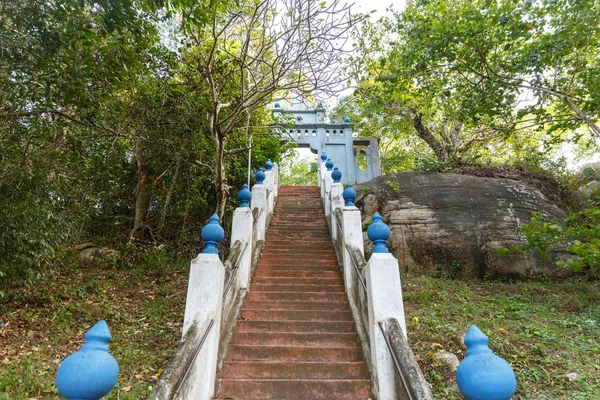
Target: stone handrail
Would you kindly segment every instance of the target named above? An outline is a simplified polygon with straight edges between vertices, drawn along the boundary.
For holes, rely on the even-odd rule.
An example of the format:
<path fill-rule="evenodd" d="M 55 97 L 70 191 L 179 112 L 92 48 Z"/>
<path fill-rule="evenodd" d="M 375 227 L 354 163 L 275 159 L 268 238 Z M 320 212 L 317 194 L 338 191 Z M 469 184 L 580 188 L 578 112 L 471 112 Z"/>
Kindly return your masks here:
<path fill-rule="evenodd" d="M 220 260 L 217 247 L 224 235 L 217 216 L 211 217 L 211 222 L 202 229 L 202 236 L 207 246 L 200 255 L 192 261 L 183 327 L 183 337 L 172 359 L 162 375 L 149 398 L 154 399 L 171 399 L 175 392 L 181 399 L 210 400 L 214 395 L 216 374 L 223 358 L 249 285 L 252 269 L 264 241 L 268 221 L 270 220 L 276 200 L 278 181 L 278 167 L 269 161 L 265 164 L 266 170 L 259 169 L 255 176 L 256 182 L 251 192 L 245 184 L 237 195 L 241 205 L 233 213 L 229 256 L 223 264 Z M 204 336 L 199 337 L 206 329 L 195 329 L 205 321 L 212 321 L 210 330 Z M 195 357 L 190 356 L 191 349 L 196 349 L 199 341 L 203 344 Z"/>
<path fill-rule="evenodd" d="M 398 261 L 389 253 L 386 243 L 391 231 L 376 212 L 366 233 L 374 245 L 370 261 L 365 261 L 362 228 L 362 219 L 360 211 L 354 204 L 356 193 L 349 183 L 342 192 L 341 173 L 325 154 L 321 154 L 318 174 L 320 191 L 340 266 L 343 272 L 345 288 L 372 377 L 374 394 L 379 400 L 404 399 L 428 400 L 432 398 L 431 391 L 420 370 L 407 340 L 405 319 Z M 464 339 L 468 349 L 466 357 L 457 369 L 457 384 L 461 392 L 468 400 L 483 399 L 509 400 L 516 391 L 516 379 L 510 365 L 504 360 L 497 356 L 487 347 L 488 339 L 477 327 L 472 326 Z"/>
<path fill-rule="evenodd" d="M 432 397 L 427 383 L 424 378 L 401 328 L 400 325 L 396 319 L 392 318 L 384 321 L 379 321 L 379 325 L 387 345 L 394 361 L 394 366 L 396 374 L 395 385 L 396 395 L 398 399 L 407 400 L 430 400 Z"/>
<path fill-rule="evenodd" d="M 389 236 L 389 228 L 382 221 L 378 212 L 373 217 L 373 222 L 368 230 L 368 237 L 376 244 L 369 262 L 365 261 L 362 228 L 362 220 L 360 211 L 354 204 L 356 193 L 349 184 L 344 188 L 340 181 L 342 174 L 332 161 L 322 154 L 319 169 L 319 185 L 325 211 L 344 278 L 345 287 L 373 381 L 373 390 L 376 398 L 383 400 L 400 399 L 411 399 L 403 394 L 402 375 L 396 373 L 394 366 L 394 354 L 388 349 L 387 340 L 379 324 L 390 319 L 396 320 L 407 345 L 402 350 L 413 355 L 406 341 L 406 330 L 398 262 L 389 252 L 385 244 Z M 406 384 L 419 386 L 420 393 L 427 393 L 422 399 L 431 398 L 431 393 L 418 369 L 419 379 Z"/>

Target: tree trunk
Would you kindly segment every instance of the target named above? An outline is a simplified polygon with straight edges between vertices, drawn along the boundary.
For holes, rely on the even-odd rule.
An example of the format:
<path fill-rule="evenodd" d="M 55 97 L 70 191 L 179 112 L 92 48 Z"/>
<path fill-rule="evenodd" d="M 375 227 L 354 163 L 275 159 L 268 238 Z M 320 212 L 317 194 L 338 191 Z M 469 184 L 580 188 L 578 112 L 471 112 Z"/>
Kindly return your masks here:
<path fill-rule="evenodd" d="M 176 165 L 172 180 L 168 190 L 166 196 L 161 215 L 158 231 L 161 232 L 163 231 L 165 223 L 169 205 L 171 200 L 172 194 L 177 182 L 182 161 L 181 155 L 176 155 Z"/>
<path fill-rule="evenodd" d="M 415 113 L 412 119 L 413 126 L 416 130 L 419 137 L 425 141 L 434 152 L 438 159 L 442 162 L 446 162 L 448 158 L 448 155 L 445 150 L 443 145 L 431 132 L 428 128 L 423 125 L 422 120 L 422 114 Z"/>
<path fill-rule="evenodd" d="M 216 131 L 214 135 L 216 155 L 215 160 L 215 181 L 214 181 L 216 197 L 216 213 L 222 221 L 224 214 L 228 191 L 227 183 L 225 174 L 224 155 L 225 138 Z"/>
<path fill-rule="evenodd" d="M 145 226 L 146 228 L 145 221 L 146 215 L 148 211 L 150 198 L 147 181 L 148 167 L 144 155 L 142 138 L 138 137 L 136 141 L 135 150 L 137 169 L 137 183 L 135 193 L 135 210 L 134 225 L 130 233 L 130 242 L 139 236 Z"/>

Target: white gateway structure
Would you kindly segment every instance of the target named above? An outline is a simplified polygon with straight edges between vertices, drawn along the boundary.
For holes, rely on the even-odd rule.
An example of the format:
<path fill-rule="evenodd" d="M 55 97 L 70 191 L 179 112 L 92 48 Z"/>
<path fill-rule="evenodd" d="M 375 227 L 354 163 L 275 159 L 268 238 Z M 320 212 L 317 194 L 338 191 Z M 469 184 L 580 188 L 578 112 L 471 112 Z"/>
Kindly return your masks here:
<path fill-rule="evenodd" d="M 275 103 L 273 110 L 274 115 L 289 113 L 294 117 L 295 125 L 292 129 L 286 129 L 283 136 L 286 140 L 294 142 L 301 148 L 310 148 L 315 155 L 325 153 L 342 173 L 342 182 L 362 183 L 380 176 L 380 164 L 378 154 L 378 142 L 377 138 L 361 137 L 355 137 L 350 121 L 347 117 L 343 124 L 332 124 L 324 122 L 325 110 L 319 102 L 316 108 L 311 108 L 295 105 L 287 109 L 281 107 L 279 103 Z"/>

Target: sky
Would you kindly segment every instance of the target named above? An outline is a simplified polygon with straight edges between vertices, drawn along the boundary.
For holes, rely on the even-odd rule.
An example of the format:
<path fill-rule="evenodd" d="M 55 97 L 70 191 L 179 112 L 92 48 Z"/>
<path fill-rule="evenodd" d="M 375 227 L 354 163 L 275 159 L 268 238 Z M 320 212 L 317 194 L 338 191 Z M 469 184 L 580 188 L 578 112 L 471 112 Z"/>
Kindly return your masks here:
<path fill-rule="evenodd" d="M 378 18 L 384 15 L 391 15 L 391 13 L 386 13 L 386 8 L 392 6 L 394 10 L 400 11 L 404 8 L 406 1 L 404 0 L 354 0 L 354 4 L 356 5 L 357 9 L 363 12 L 369 12 L 373 10 L 378 10 L 372 17 Z"/>

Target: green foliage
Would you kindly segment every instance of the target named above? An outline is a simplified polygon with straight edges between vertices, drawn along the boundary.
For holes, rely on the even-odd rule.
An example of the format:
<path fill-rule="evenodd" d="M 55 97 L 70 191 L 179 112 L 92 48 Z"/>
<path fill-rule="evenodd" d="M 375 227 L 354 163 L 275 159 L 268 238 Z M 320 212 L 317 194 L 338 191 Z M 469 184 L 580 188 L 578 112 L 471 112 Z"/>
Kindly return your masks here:
<path fill-rule="evenodd" d="M 438 173 L 447 172 L 453 170 L 457 165 L 456 161 L 440 161 L 437 157 L 432 154 L 426 154 L 418 154 L 414 161 L 413 169 L 417 171 L 421 171 L 431 173 Z"/>
<path fill-rule="evenodd" d="M 310 158 L 301 158 L 297 151 L 293 150 L 285 157 L 280 169 L 281 177 L 281 185 L 297 185 L 316 186 L 318 178 L 317 162 Z"/>
<path fill-rule="evenodd" d="M 557 266 L 567 267 L 576 272 L 584 270 L 591 276 L 600 277 L 600 207 L 594 206 L 578 212 L 568 214 L 565 222 L 545 222 L 540 211 L 532 213 L 531 223 L 523 226 L 522 231 L 527 241 L 527 245 L 516 246 L 512 250 L 504 249 L 499 254 L 506 254 L 512 251 L 523 251 L 532 249 L 540 251 L 542 255 L 547 255 L 549 250 L 557 245 L 566 246 L 566 250 L 574 256 L 557 261 Z M 600 205 L 600 193 L 598 193 L 598 202 Z"/>
<path fill-rule="evenodd" d="M 394 146 L 403 146 L 406 165 L 410 165 L 426 145 L 440 162 L 456 164 L 482 162 L 520 163 L 533 150 L 545 158 L 539 164 L 551 159 L 566 140 L 576 143 L 583 152 L 596 150 L 600 139 L 598 90 L 600 27 L 592 22 L 600 19 L 600 10 L 593 0 L 575 2 L 537 1 L 513 2 L 416 0 L 408 2 L 404 11 L 374 23 L 367 23 L 355 36 L 358 53 L 349 67 L 360 84 L 353 96 L 343 101 L 337 114 L 347 112 L 358 127 L 381 138 L 383 166 Z M 524 93 L 532 100 L 523 103 Z"/>
<path fill-rule="evenodd" d="M 225 12 L 226 1 L 204 3 L 181 1 L 169 3 L 121 0 L 104 2 L 69 0 L 58 2 L 2 1 L 0 10 L 0 171 L 0 286 L 16 281 L 30 283 L 42 268 L 57 268 L 64 252 L 73 244 L 90 240 L 122 251 L 121 265 L 130 265 L 129 259 L 153 258 L 145 249 L 163 243 L 178 243 L 169 251 L 184 256 L 198 253 L 200 227 L 215 210 L 215 142 L 206 115 L 211 109 L 206 84 L 200 71 L 193 48 L 178 45 L 188 43 L 190 29 L 203 33 L 204 23 L 217 13 Z M 224 145 L 226 183 L 236 189 L 246 181 L 248 136 L 245 122 L 250 125 L 249 135 L 254 135 L 251 168 L 262 166 L 268 157 L 277 162 L 282 152 L 278 138 L 253 128 L 270 124 L 270 114 L 264 106 L 271 98 L 265 97 L 236 124 L 232 124 L 228 142 Z M 230 75 L 220 91 L 228 96 L 236 97 L 236 82 Z M 232 62 L 225 53 L 219 53 L 220 70 L 225 72 Z M 187 17 L 184 28 L 178 22 L 184 13 Z"/>
<path fill-rule="evenodd" d="M 386 185 L 392 190 L 396 193 L 399 194 L 400 188 L 399 182 L 397 181 L 394 182 L 390 181 L 386 181 Z"/>
<path fill-rule="evenodd" d="M 598 350 L 598 316 L 600 312 L 600 282 L 571 279 L 552 282 L 526 281 L 470 280 L 448 279 L 443 273 L 441 279 L 403 271 L 402 280 L 405 312 L 412 317 L 406 321 L 408 337 L 413 351 L 420 359 L 419 364 L 426 379 L 431 384 L 434 398 L 449 400 L 465 399 L 455 388 L 455 372 L 448 366 L 437 361 L 433 354 L 442 349 L 457 355 L 462 360 L 465 354 L 460 338 L 472 324 L 477 325 L 489 338 L 489 345 L 492 350 L 511 364 L 517 377 L 520 399 L 551 400 L 591 399 L 600 397 L 600 382 L 597 372 L 597 363 L 590 363 L 589 354 Z M 578 373 L 579 379 L 570 382 L 565 375 L 572 371 Z"/>

